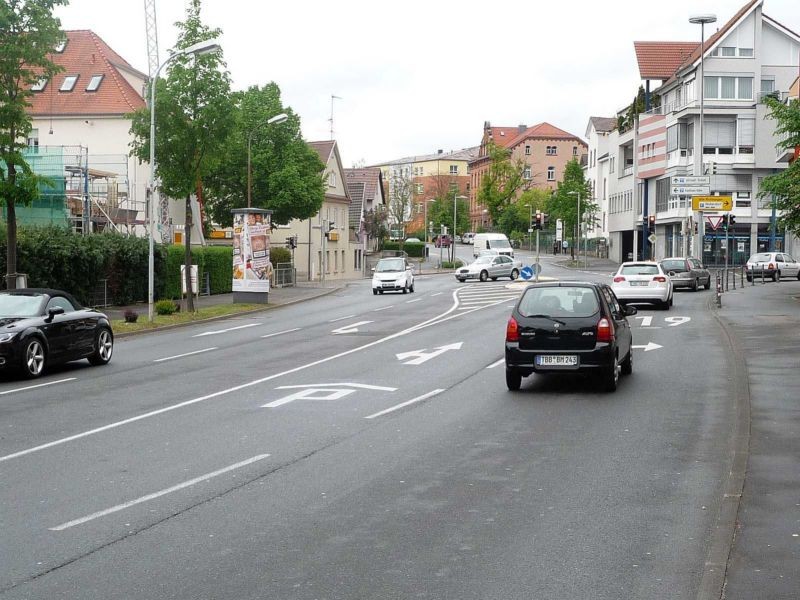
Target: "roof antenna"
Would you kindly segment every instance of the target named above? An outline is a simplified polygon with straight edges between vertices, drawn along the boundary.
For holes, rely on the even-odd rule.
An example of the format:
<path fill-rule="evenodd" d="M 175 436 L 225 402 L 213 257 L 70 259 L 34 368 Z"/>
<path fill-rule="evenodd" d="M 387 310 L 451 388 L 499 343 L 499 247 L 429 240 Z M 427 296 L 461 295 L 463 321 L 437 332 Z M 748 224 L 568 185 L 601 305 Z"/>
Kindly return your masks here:
<path fill-rule="evenodd" d="M 334 139 L 334 99 L 343 99 L 335 95 L 331 94 L 331 115 L 329 119 L 330 125 L 330 138 L 332 142 Z"/>

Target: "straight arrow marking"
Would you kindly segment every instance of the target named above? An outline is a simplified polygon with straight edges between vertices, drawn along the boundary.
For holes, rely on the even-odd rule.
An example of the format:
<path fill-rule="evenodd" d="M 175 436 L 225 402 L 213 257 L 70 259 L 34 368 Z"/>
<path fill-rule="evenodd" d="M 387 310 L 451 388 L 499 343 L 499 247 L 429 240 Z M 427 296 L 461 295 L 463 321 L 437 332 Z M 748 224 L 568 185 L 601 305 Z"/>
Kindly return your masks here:
<path fill-rule="evenodd" d="M 439 347 L 430 352 L 426 352 L 426 349 L 401 353 L 396 354 L 397 359 L 401 361 L 414 357 L 413 360 L 402 363 L 406 365 L 418 365 L 423 363 L 450 350 L 460 350 L 464 342 L 455 343 Z"/>
<path fill-rule="evenodd" d="M 368 324 L 374 321 L 361 321 L 348 325 L 344 326 L 340 328 L 332 330 L 331 333 L 335 335 L 339 334 L 354 333 L 358 331 L 359 326 Z"/>
<path fill-rule="evenodd" d="M 645 353 L 651 350 L 662 348 L 663 346 L 656 344 L 652 342 L 650 342 L 646 345 L 632 345 L 632 348 L 637 349 L 644 349 Z"/>

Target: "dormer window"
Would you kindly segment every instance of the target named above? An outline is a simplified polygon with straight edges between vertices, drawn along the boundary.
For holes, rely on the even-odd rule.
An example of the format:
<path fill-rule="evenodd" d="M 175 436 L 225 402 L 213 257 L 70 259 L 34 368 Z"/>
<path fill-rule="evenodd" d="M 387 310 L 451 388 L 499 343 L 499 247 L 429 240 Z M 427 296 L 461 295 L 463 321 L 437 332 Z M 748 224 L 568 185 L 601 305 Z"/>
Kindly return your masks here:
<path fill-rule="evenodd" d="M 73 90 L 79 76 L 77 75 L 67 75 L 58 91 L 69 92 Z"/>
<path fill-rule="evenodd" d="M 67 44 L 67 40 L 66 39 L 62 41 L 53 49 L 57 53 L 63 53 L 65 49 Z"/>
<path fill-rule="evenodd" d="M 44 90 L 47 84 L 48 80 L 45 76 L 31 86 L 31 91 L 36 92 L 40 92 Z"/>
<path fill-rule="evenodd" d="M 86 92 L 95 92 L 99 87 L 102 81 L 104 76 L 102 75 L 93 75 L 89 83 L 86 88 Z"/>

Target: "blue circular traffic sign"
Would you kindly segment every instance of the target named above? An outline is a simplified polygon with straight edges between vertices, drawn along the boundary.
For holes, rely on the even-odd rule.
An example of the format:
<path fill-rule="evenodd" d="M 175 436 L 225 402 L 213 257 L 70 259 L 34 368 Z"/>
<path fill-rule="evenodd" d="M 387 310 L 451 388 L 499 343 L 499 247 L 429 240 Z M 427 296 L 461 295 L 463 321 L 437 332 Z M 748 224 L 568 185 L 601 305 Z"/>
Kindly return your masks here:
<path fill-rule="evenodd" d="M 534 273 L 533 269 L 529 266 L 524 266 L 520 271 L 520 276 L 523 280 L 527 280 L 531 279 L 534 275 Z"/>

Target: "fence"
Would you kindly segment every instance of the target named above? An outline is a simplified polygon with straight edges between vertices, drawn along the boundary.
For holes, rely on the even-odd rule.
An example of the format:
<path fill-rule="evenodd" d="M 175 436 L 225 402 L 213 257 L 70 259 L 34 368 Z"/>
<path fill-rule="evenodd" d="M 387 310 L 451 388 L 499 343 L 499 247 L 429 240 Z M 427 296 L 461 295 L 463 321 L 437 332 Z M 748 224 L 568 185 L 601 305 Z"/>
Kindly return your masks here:
<path fill-rule="evenodd" d="M 716 303 L 719 308 L 722 304 L 722 296 L 725 292 L 739 288 L 743 288 L 748 284 L 752 286 L 763 285 L 769 280 L 775 281 L 772 275 L 765 275 L 765 269 L 753 270 L 748 274 L 747 270 L 745 266 L 731 266 L 731 267 L 719 269 L 715 271 L 715 277 Z"/>
<path fill-rule="evenodd" d="M 296 269 L 291 262 L 278 262 L 273 274 L 273 285 L 276 287 L 288 287 L 296 285 Z"/>

